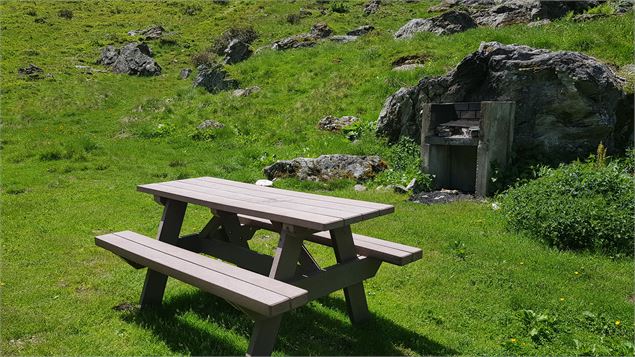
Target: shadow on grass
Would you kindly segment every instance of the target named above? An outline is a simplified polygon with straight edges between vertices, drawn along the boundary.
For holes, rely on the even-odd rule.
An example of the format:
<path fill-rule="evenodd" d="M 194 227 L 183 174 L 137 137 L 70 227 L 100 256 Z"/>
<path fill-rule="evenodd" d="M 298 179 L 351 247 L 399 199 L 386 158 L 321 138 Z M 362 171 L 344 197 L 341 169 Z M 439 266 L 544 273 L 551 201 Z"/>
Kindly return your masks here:
<path fill-rule="evenodd" d="M 389 320 L 373 314 L 372 318 L 365 323 L 355 326 L 330 316 L 324 309 L 339 310 L 339 313 L 346 314 L 345 302 L 341 299 L 325 297 L 318 300 L 321 305 L 310 304 L 285 314 L 282 323 L 275 349 L 286 355 L 400 355 L 409 354 L 432 355 L 446 355 L 457 354 L 456 351 L 393 323 Z M 133 312 L 123 315 L 123 319 L 149 329 L 175 352 L 184 354 L 201 355 L 244 355 L 247 345 L 239 341 L 243 338 L 249 339 L 253 323 L 247 316 L 232 307 L 223 300 L 200 291 L 177 296 L 165 301 L 161 308 Z M 215 333 L 219 328 L 225 331 L 219 334 Z"/>

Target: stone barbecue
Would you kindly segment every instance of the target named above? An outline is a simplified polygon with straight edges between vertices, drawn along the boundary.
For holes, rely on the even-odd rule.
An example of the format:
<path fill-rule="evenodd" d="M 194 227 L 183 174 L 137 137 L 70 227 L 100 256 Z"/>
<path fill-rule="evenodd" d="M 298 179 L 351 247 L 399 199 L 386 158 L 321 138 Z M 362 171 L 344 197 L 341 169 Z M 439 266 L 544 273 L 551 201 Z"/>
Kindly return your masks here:
<path fill-rule="evenodd" d="M 490 194 L 492 190 L 492 176 L 495 170 L 503 170 L 509 163 L 513 138 L 515 103 L 502 101 L 487 101 L 485 102 L 429 103 L 422 106 L 421 113 L 422 120 L 421 133 L 421 151 L 423 171 L 434 176 L 435 188 L 455 189 L 465 192 L 469 192 L 481 197 Z"/>

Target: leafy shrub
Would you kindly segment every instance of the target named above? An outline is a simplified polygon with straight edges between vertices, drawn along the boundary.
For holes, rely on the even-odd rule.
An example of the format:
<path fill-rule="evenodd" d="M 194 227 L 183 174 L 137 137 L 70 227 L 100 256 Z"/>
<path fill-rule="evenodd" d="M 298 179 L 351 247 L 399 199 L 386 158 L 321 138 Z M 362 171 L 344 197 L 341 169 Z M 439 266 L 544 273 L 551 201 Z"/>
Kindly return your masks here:
<path fill-rule="evenodd" d="M 600 5 L 592 8 L 586 11 L 587 14 L 595 14 L 610 15 L 614 13 L 615 11 L 614 5 L 608 2 L 605 3 Z"/>
<path fill-rule="evenodd" d="M 71 10 L 67 9 L 63 9 L 58 12 L 58 16 L 62 18 L 69 19 L 69 20 L 72 19 L 73 15 L 73 13 Z"/>
<path fill-rule="evenodd" d="M 346 7 L 346 4 L 342 2 L 338 2 L 340 3 L 333 3 L 331 6 L 331 11 L 335 12 L 336 13 L 345 13 L 349 12 L 349 9 L 347 5 Z"/>
<path fill-rule="evenodd" d="M 613 254 L 633 255 L 633 214 L 635 207 L 633 199 L 635 193 L 632 166 L 633 158 L 613 161 L 603 165 L 594 159 L 584 163 L 576 162 L 553 169 L 543 167 L 538 174 L 538 178 L 510 189 L 500 196 L 502 211 L 510 228 L 526 232 L 552 246 L 563 249 L 598 251 Z"/>
<path fill-rule="evenodd" d="M 428 191 L 431 187 L 432 181 L 430 176 L 421 172 L 421 167 L 420 146 L 410 138 L 402 137 L 397 143 L 392 146 L 386 159 L 389 164 L 389 168 L 376 176 L 374 183 L 382 185 L 406 185 L 414 178 L 416 178 L 415 192 Z"/>
<path fill-rule="evenodd" d="M 215 39 L 211 48 L 211 51 L 221 56 L 224 55 L 224 51 L 232 40 L 236 39 L 243 42 L 247 44 L 251 43 L 258 38 L 257 32 L 251 27 L 233 27 L 223 32 L 220 36 Z"/>
<path fill-rule="evenodd" d="M 202 8 L 199 6 L 193 6 L 189 5 L 189 6 L 184 7 L 182 11 L 184 15 L 193 16 L 194 16 L 201 12 Z"/>
<path fill-rule="evenodd" d="M 296 13 L 291 13 L 293 14 L 288 14 L 286 20 L 287 23 L 295 25 L 300 23 L 301 18 L 300 14 Z"/>
<path fill-rule="evenodd" d="M 192 54 L 191 60 L 192 64 L 196 67 L 200 66 L 198 65 L 203 65 L 210 66 L 215 63 L 215 54 L 210 51 L 212 50 L 208 49 L 205 49 L 193 55 Z"/>

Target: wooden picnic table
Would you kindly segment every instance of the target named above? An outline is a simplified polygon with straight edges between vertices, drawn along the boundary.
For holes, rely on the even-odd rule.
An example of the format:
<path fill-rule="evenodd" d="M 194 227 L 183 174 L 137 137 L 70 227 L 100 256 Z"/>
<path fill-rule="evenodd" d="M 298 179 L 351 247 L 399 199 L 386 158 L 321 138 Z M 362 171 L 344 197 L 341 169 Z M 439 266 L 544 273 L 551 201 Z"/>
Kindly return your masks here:
<path fill-rule="evenodd" d="M 349 317 L 353 323 L 360 323 L 370 317 L 363 286 L 363 281 L 374 276 L 382 262 L 404 265 L 421 258 L 423 252 L 418 248 L 352 233 L 350 224 L 394 212 L 394 207 L 390 205 L 263 187 L 211 177 L 200 177 L 138 186 L 139 191 L 153 195 L 156 202 L 164 206 L 156 240 L 130 231 L 119 232 L 96 237 L 96 244 L 117 254 L 135 268 L 148 268 L 141 298 L 141 308 L 161 304 L 168 275 L 223 298 L 256 320 L 247 355 L 268 355 L 272 352 L 283 313 L 343 288 Z M 213 215 L 200 232 L 181 236 L 181 228 L 188 203 L 208 207 Z M 259 228 L 280 233 L 280 237 L 273 257 L 250 250 L 248 242 Z M 305 247 L 304 240 L 333 247 L 337 263 L 327 268 L 321 268 Z"/>

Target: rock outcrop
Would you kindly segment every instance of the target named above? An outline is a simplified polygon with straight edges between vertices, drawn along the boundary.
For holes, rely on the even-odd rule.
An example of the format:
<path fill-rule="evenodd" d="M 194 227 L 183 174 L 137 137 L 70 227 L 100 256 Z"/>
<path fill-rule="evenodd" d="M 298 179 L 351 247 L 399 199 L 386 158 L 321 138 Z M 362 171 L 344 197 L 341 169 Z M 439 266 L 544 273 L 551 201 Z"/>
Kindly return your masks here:
<path fill-rule="evenodd" d="M 165 30 L 162 26 L 158 25 L 154 26 L 141 30 L 133 30 L 128 32 L 128 35 L 133 36 L 139 36 L 142 40 L 146 41 L 158 39 L 165 33 Z"/>
<path fill-rule="evenodd" d="M 371 178 L 387 168 L 386 163 L 377 156 L 362 156 L 335 154 L 333 155 L 322 155 L 317 158 L 298 158 L 291 160 L 278 161 L 271 165 L 264 168 L 264 174 L 270 180 L 277 178 L 293 177 L 301 180 L 324 181 L 335 179 L 353 179 L 359 181 L 363 181 Z"/>
<path fill-rule="evenodd" d="M 341 131 L 345 127 L 359 121 L 359 118 L 352 116 L 344 116 L 340 118 L 330 115 L 328 115 L 320 120 L 318 123 L 318 128 L 322 130 L 331 131 Z"/>
<path fill-rule="evenodd" d="M 356 36 L 358 37 L 369 33 L 373 31 L 374 30 L 374 26 L 370 25 L 364 25 L 352 30 L 351 30 L 346 33 L 346 35 L 351 36 Z"/>
<path fill-rule="evenodd" d="M 479 26 L 485 26 L 498 27 L 512 24 L 523 23 L 530 23 L 542 20 L 553 20 L 562 17 L 571 11 L 576 15 L 592 7 L 599 5 L 603 1 L 597 0 L 559 1 L 523 0 L 443 0 L 441 4 L 430 8 L 430 12 L 445 11 L 461 7 L 460 8 L 468 13 Z"/>
<path fill-rule="evenodd" d="M 514 150 L 518 159 L 535 159 L 545 162 L 562 162 L 585 157 L 602 141 L 611 149 L 624 140 L 618 137 L 624 131 L 617 119 L 618 102 L 625 97 L 622 87 L 624 81 L 615 75 L 611 68 L 593 58 L 580 53 L 563 51 L 553 52 L 548 50 L 492 42 L 481 44 L 479 49 L 462 60 L 453 71 L 442 77 L 423 78 L 416 87 L 400 89 L 387 99 L 378 119 L 377 133 L 395 142 L 401 136 L 408 136 L 418 141 L 420 133 L 420 110 L 422 104 L 448 102 L 473 102 L 503 100 L 516 102 L 514 138 Z"/>
<path fill-rule="evenodd" d="M 245 97 L 258 92 L 262 89 L 258 86 L 251 86 L 251 87 L 235 89 L 232 93 L 232 95 L 238 97 Z"/>
<path fill-rule="evenodd" d="M 315 46 L 319 40 L 329 37 L 333 32 L 331 28 L 325 23 L 317 23 L 311 27 L 310 33 L 300 34 L 288 37 L 284 39 L 274 42 L 271 49 L 278 50 L 283 50 Z"/>
<path fill-rule="evenodd" d="M 234 89 L 238 87 L 238 83 L 236 80 L 229 78 L 228 74 L 220 64 L 215 64 L 210 66 L 204 65 L 197 66 L 197 75 L 194 80 L 193 85 L 195 87 L 204 87 L 208 92 L 213 93 L 230 89 Z"/>
<path fill-rule="evenodd" d="M 248 44 L 237 39 L 233 39 L 228 45 L 224 51 L 224 55 L 225 55 L 223 60 L 225 64 L 234 64 L 245 60 L 251 56 L 253 52 L 250 48 Z"/>
<path fill-rule="evenodd" d="M 161 68 L 157 62 L 152 58 L 152 52 L 146 43 L 130 43 L 119 49 L 109 45 L 102 50 L 101 59 L 97 62 L 111 67 L 114 73 L 144 76 L 152 76 L 161 74 Z"/>
<path fill-rule="evenodd" d="M 364 5 L 364 7 L 363 11 L 366 16 L 371 15 L 378 11 L 381 5 L 381 0 L 370 0 L 369 2 Z"/>
<path fill-rule="evenodd" d="M 18 69 L 18 74 L 22 77 L 24 77 L 30 80 L 34 80 L 42 78 L 44 74 L 44 70 L 41 68 L 33 64 L 29 64 L 28 66 L 21 68 Z"/>
<path fill-rule="evenodd" d="M 447 35 L 465 31 L 469 29 L 477 27 L 477 24 L 467 12 L 459 11 L 449 11 L 447 12 L 435 17 L 427 19 L 415 19 L 411 20 L 399 29 L 393 36 L 397 39 L 403 39 L 412 38 L 417 32 L 430 32 L 439 35 Z"/>

